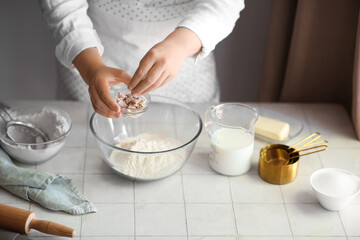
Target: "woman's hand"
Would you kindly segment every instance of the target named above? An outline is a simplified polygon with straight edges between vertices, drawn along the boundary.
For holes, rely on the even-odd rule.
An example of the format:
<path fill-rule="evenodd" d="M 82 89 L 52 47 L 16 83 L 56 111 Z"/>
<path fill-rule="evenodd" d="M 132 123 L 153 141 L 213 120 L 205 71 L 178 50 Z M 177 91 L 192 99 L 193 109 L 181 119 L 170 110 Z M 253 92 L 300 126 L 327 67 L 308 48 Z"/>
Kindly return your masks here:
<path fill-rule="evenodd" d="M 119 118 L 121 115 L 120 111 L 120 107 L 115 102 L 110 93 L 110 87 L 118 84 L 123 83 L 128 84 L 131 78 L 125 71 L 119 69 L 108 67 L 104 64 L 96 48 L 88 48 L 83 51 L 75 58 L 73 62 L 75 66 L 79 71 L 82 77 L 89 87 L 88 89 L 92 104 L 93 107 L 96 112 L 106 117 L 113 118 Z"/>
<path fill-rule="evenodd" d="M 122 83 L 128 83 L 131 77 L 124 71 L 114 68 L 104 66 L 97 69 L 89 80 L 89 89 L 88 89 L 93 107 L 96 112 L 104 116 L 111 118 L 117 118 L 121 117 L 120 108 L 118 104 L 117 105 L 110 93 L 110 87 Z"/>
<path fill-rule="evenodd" d="M 201 50 L 201 43 L 197 35 L 190 30 L 185 28 L 178 28 L 167 37 L 167 38 L 150 49 L 140 62 L 139 66 L 128 85 L 129 89 L 133 95 L 142 95 L 158 88 L 164 85 L 173 79 L 179 72 L 183 62 L 186 58 L 195 54 Z"/>

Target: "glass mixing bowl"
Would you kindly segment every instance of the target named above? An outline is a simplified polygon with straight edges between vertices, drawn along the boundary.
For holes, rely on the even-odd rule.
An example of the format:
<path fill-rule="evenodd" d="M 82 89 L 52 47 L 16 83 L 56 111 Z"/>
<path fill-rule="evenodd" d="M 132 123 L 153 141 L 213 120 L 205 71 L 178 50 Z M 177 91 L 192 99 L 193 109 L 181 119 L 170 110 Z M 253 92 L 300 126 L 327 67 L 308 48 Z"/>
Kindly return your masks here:
<path fill-rule="evenodd" d="M 27 116 L 41 113 L 45 109 L 51 110 L 52 112 L 56 112 L 58 120 L 54 119 L 55 115 L 46 115 L 39 117 L 39 116 L 30 121 L 25 121 L 32 124 L 42 130 L 48 135 L 55 131 L 57 126 L 50 124 L 51 122 L 58 121 L 62 122 L 63 126 L 63 133 L 52 136 L 49 136 L 49 141 L 38 143 L 33 143 L 29 144 L 25 143 L 16 143 L 7 137 L 4 119 L 0 117 L 0 144 L 7 153 L 15 159 L 26 164 L 36 164 L 44 162 L 54 157 L 61 149 L 64 145 L 71 129 L 72 123 L 71 119 L 68 113 L 55 107 L 35 105 L 33 106 L 15 108 L 11 108 L 9 112 L 14 120 L 19 116 Z M 4 114 L 1 111 L 0 109 L 0 114 Z"/>
<path fill-rule="evenodd" d="M 102 157 L 105 162 L 115 173 L 132 180 L 148 181 L 161 179 L 169 176 L 175 173 L 183 167 L 194 148 L 198 137 L 202 130 L 202 121 L 198 113 L 179 101 L 164 97 L 152 95 L 152 100 L 146 112 L 136 118 L 130 118 L 122 117 L 118 119 L 113 119 L 104 117 L 96 113 L 93 114 L 90 120 L 90 128 L 97 141 Z"/>

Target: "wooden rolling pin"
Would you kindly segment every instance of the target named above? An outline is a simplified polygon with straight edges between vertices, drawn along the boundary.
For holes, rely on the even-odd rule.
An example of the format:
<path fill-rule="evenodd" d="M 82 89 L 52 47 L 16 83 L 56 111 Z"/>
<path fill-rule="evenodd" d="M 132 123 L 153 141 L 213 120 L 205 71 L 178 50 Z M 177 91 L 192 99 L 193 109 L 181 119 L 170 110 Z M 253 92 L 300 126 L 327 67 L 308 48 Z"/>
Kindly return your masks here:
<path fill-rule="evenodd" d="M 75 230 L 66 226 L 56 223 L 50 221 L 42 220 L 37 220 L 34 212 L 28 211 L 21 209 L 1 204 L 0 205 L 0 228 L 5 229 L 24 234 L 29 234 L 30 230 L 33 229 L 47 234 L 68 237 L 74 237 L 75 233 Z"/>

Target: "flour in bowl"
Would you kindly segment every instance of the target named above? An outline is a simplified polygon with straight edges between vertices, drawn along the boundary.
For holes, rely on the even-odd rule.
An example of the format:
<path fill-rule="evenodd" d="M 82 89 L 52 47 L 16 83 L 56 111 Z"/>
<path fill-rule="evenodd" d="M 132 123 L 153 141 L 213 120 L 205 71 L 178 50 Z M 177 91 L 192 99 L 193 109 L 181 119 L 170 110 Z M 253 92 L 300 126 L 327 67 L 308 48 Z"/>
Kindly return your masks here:
<path fill-rule="evenodd" d="M 47 134 L 49 138 L 49 141 L 55 140 L 57 139 L 66 133 L 69 129 L 69 125 L 67 121 L 64 116 L 63 116 L 56 110 L 49 107 L 44 107 L 40 112 L 32 113 L 34 114 L 19 115 L 15 118 L 24 122 L 32 124 L 33 126 L 37 127 Z"/>
<path fill-rule="evenodd" d="M 138 136 L 120 141 L 116 146 L 120 148 L 138 152 L 147 152 L 143 154 L 115 151 L 112 152 L 109 160 L 113 164 L 115 169 L 124 174 L 135 178 L 144 179 L 153 179 L 165 177 L 179 169 L 185 160 L 185 152 L 183 149 L 179 149 L 168 152 L 156 154 L 151 152 L 155 152 L 164 151 L 178 147 L 181 145 L 177 140 L 166 136 L 149 134 L 144 133 Z"/>

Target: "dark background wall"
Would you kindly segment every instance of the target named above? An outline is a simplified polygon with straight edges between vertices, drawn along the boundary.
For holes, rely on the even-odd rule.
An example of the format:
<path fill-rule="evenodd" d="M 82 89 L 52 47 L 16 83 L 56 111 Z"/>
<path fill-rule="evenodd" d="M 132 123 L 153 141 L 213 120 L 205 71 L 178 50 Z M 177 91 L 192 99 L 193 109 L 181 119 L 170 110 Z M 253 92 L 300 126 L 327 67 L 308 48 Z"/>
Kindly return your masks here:
<path fill-rule="evenodd" d="M 56 79 L 54 47 L 41 16 L 38 1 L 20 0 L 6 0 L 0 2 L 0 96 L 0 100 L 15 99 L 42 99 L 55 99 Z M 246 0 L 246 8 L 241 13 L 240 17 L 232 34 L 217 46 L 216 51 L 218 74 L 221 84 L 222 101 L 255 101 L 257 96 L 266 38 L 271 1 L 257 0 Z"/>

